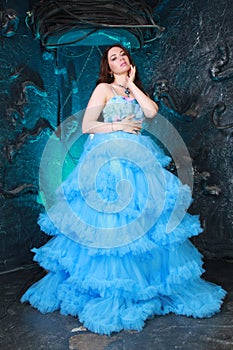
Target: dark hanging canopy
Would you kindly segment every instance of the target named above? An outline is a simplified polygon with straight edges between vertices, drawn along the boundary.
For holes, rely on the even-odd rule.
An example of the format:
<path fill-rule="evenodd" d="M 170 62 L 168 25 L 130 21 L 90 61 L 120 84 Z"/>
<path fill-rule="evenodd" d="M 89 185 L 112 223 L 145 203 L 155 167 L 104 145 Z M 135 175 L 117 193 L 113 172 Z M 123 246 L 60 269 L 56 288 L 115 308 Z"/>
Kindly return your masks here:
<path fill-rule="evenodd" d="M 31 30 L 36 38 L 41 40 L 42 46 L 49 50 L 61 46 L 66 46 L 70 45 L 75 46 L 79 45 L 86 46 L 93 46 L 110 45 L 117 42 L 121 43 L 132 48 L 139 48 L 147 42 L 153 41 L 160 35 L 164 28 L 155 23 L 152 8 L 143 1 L 111 0 L 92 1 L 88 0 L 80 1 L 75 0 L 67 1 L 59 0 L 55 1 L 47 0 L 43 0 L 33 6 L 33 10 L 28 15 L 26 21 Z"/>

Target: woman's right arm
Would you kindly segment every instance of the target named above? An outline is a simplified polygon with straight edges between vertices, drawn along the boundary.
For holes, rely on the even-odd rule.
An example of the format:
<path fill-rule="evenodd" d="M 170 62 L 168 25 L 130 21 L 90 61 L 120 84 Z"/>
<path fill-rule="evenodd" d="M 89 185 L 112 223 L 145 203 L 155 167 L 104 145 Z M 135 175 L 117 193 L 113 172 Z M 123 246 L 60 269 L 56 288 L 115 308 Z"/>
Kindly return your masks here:
<path fill-rule="evenodd" d="M 84 114 L 82 125 L 82 133 L 108 133 L 122 130 L 123 131 L 135 134 L 141 129 L 141 124 L 132 120 L 134 116 L 128 116 L 119 122 L 114 122 L 110 123 L 97 121 L 102 111 L 108 100 L 112 97 L 111 92 L 107 84 L 104 83 L 97 85 L 92 94 L 88 103 L 86 110 Z"/>
<path fill-rule="evenodd" d="M 99 84 L 94 90 L 91 96 L 86 109 L 83 119 L 82 125 L 82 129 L 83 133 L 104 133 L 111 132 L 112 127 L 112 123 L 106 123 L 98 121 L 98 119 L 106 103 L 108 98 L 108 94 L 107 87 L 103 84 Z"/>

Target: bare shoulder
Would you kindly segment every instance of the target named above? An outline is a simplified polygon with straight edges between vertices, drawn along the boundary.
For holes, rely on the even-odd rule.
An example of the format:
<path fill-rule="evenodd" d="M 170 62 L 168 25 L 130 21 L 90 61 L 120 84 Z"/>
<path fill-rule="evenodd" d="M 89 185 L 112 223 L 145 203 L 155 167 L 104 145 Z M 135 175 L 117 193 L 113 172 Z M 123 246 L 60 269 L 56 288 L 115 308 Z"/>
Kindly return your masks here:
<path fill-rule="evenodd" d="M 90 107 L 98 105 L 105 105 L 108 100 L 110 95 L 111 95 L 111 89 L 109 84 L 105 83 L 101 83 L 97 85 L 93 91 L 90 99 L 88 103 L 88 107 Z"/>
<path fill-rule="evenodd" d="M 110 84 L 106 83 L 101 83 L 96 86 L 95 90 L 102 92 L 109 93 L 107 92 L 111 91 L 111 89 Z"/>
<path fill-rule="evenodd" d="M 111 85 L 107 83 L 99 83 L 95 88 L 93 92 L 93 96 L 94 96 L 100 100 L 103 100 L 105 104 L 110 98 L 111 98 L 113 93 L 111 87 Z"/>

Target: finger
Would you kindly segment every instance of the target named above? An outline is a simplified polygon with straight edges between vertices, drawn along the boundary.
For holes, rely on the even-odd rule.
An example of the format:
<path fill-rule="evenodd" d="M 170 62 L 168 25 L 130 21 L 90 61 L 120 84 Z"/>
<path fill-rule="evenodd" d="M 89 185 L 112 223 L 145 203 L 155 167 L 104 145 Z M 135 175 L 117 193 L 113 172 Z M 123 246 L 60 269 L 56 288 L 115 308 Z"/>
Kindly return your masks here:
<path fill-rule="evenodd" d="M 133 123 L 134 127 L 140 128 L 141 130 L 142 126 L 142 123 L 134 123 L 134 125 Z"/>
<path fill-rule="evenodd" d="M 132 129 L 137 132 L 141 130 L 143 128 L 139 125 L 133 125 Z"/>
<path fill-rule="evenodd" d="M 131 114 L 133 115 L 130 115 L 124 118 L 130 120 L 134 118 L 135 116 L 135 114 Z"/>
<path fill-rule="evenodd" d="M 131 72 L 135 73 L 136 71 L 136 66 L 131 65 Z"/>

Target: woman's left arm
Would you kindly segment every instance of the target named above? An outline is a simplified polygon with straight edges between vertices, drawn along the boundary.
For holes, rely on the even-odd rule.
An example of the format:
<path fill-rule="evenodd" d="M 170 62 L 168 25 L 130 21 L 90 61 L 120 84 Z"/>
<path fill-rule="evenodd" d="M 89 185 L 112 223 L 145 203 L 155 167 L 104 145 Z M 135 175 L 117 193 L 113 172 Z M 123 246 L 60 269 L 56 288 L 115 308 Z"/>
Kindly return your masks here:
<path fill-rule="evenodd" d="M 131 65 L 131 69 L 128 78 L 127 82 L 127 86 L 133 94 L 143 111 L 146 118 L 154 118 L 156 115 L 158 111 L 158 105 L 147 95 L 140 89 L 137 86 L 134 82 L 135 75 L 136 71 L 136 67 Z"/>

